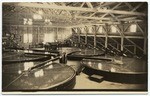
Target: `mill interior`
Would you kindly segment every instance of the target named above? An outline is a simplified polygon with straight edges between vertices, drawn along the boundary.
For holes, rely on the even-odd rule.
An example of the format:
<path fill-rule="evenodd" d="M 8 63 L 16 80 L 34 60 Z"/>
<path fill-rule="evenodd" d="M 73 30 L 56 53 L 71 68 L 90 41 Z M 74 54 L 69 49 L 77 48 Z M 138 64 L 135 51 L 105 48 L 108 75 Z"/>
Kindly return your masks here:
<path fill-rule="evenodd" d="M 147 62 L 148 54 L 147 56 L 148 46 L 148 18 L 147 14 L 148 6 L 147 2 L 3 2 L 2 5 L 2 91 L 6 92 L 15 91 L 46 91 L 51 92 L 51 90 L 81 90 L 114 91 L 123 90 L 134 91 L 147 91 L 147 78 L 148 66 Z"/>

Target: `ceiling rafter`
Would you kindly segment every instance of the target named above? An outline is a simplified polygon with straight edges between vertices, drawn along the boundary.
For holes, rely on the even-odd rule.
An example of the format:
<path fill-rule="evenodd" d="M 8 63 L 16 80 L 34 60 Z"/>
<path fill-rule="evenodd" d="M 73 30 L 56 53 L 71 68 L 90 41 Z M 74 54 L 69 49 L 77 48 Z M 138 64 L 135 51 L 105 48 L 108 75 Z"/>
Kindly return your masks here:
<path fill-rule="evenodd" d="M 80 5 L 80 7 L 84 7 L 82 6 L 86 3 L 84 2 Z"/>
<path fill-rule="evenodd" d="M 124 3 L 131 11 L 134 7 L 129 4 L 128 2 L 124 2 Z"/>
<path fill-rule="evenodd" d="M 53 6 L 55 5 L 49 6 L 45 6 L 47 5 L 43 6 L 42 4 L 37 4 L 35 3 L 33 7 L 33 4 L 27 3 L 19 3 L 15 5 L 17 6 L 32 7 L 43 8 L 56 9 L 61 10 L 76 11 L 92 12 L 96 12 L 97 11 L 101 13 L 111 13 L 116 14 L 131 15 L 138 15 L 145 16 L 146 14 L 138 12 L 123 11 L 119 10 L 112 10 L 106 9 L 108 10 L 100 9 L 96 9 L 92 8 L 94 9 L 89 8 L 85 8 L 75 7 L 61 6 Z"/>
<path fill-rule="evenodd" d="M 113 10 L 122 4 L 123 3 L 120 3 L 118 4 L 111 9 Z M 100 17 L 103 18 L 110 13 L 106 13 L 102 16 Z"/>
<path fill-rule="evenodd" d="M 107 23 L 112 24 L 114 22 L 130 21 L 141 22 L 146 17 L 143 17 L 148 15 L 146 13 L 142 13 L 141 6 L 143 7 L 145 6 L 139 3 L 134 3 L 134 9 L 132 3 L 127 3 L 127 4 L 120 2 L 91 2 L 79 2 L 75 3 L 71 2 L 69 3 L 65 2 L 45 3 L 35 3 L 37 2 L 29 3 L 23 3 L 19 2 L 21 3 L 7 3 L 6 5 L 4 4 L 5 9 L 6 9 L 4 14 L 7 14 L 7 12 L 12 15 L 11 18 L 19 16 L 19 19 L 21 15 L 27 18 L 33 18 L 33 14 L 38 13 L 39 10 L 42 10 L 44 14 L 42 14 L 43 18 L 43 20 L 46 18 L 53 20 L 53 23 L 56 24 L 60 21 L 66 22 L 66 24 L 74 25 L 77 24 L 86 24 L 88 23 L 93 25 L 94 24 L 103 24 Z M 120 8 L 119 6 L 124 6 L 128 9 L 130 9 L 129 11 L 125 9 Z M 20 7 L 25 9 L 23 11 L 19 9 Z M 8 6 L 11 6 L 11 8 L 5 8 Z M 17 13 L 16 10 L 21 11 Z M 11 16 L 7 15 L 6 17 L 10 17 Z M 127 6 L 130 6 L 130 8 L 127 8 Z M 15 6 L 15 10 L 13 10 L 14 9 Z M 140 8 L 139 9 L 139 10 L 136 9 Z M 84 13 L 86 14 L 81 14 Z M 120 16 L 122 15 L 123 17 Z M 105 8 L 106 7 L 108 8 Z M 138 12 L 139 11 L 141 12 Z M 15 14 L 17 15 L 14 15 Z M 143 18 L 140 18 L 141 17 Z M 139 20 L 140 19 L 142 20 Z"/>
<path fill-rule="evenodd" d="M 68 10 L 64 10 L 68 13 L 68 15 L 72 16 L 70 12 Z M 62 2 L 60 3 L 62 6 L 66 6 L 66 4 Z M 61 14 L 63 10 L 59 13 Z"/>
<path fill-rule="evenodd" d="M 110 13 L 109 13 L 114 19 L 120 23 L 120 21 L 114 14 Z"/>
<path fill-rule="evenodd" d="M 137 10 L 142 4 L 143 6 L 143 2 L 139 4 L 133 9 L 132 8 L 132 12 Z"/>
<path fill-rule="evenodd" d="M 136 12 L 138 8 L 142 6 L 143 4 L 143 2 L 137 5 L 135 8 L 130 4 L 126 2 L 124 3 L 130 8 L 131 12 Z M 127 17 L 124 15 L 119 15 L 121 16 L 117 16 L 120 17 Z M 144 19 L 143 18 L 143 17 L 140 16 L 140 18 Z M 127 14 L 127 16 L 128 16 L 128 15 Z"/>
<path fill-rule="evenodd" d="M 103 2 L 101 5 L 101 7 L 104 7 L 109 6 L 115 3 L 111 2 Z"/>
<path fill-rule="evenodd" d="M 91 2 L 86 2 L 86 3 L 88 7 L 93 9 L 93 4 L 92 6 Z"/>

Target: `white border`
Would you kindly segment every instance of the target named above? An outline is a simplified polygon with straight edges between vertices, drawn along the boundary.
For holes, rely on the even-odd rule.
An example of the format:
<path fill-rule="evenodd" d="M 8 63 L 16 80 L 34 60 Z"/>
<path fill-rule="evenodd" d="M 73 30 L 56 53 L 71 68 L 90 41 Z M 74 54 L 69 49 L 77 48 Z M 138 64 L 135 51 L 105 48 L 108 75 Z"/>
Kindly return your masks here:
<path fill-rule="evenodd" d="M 150 13 L 149 2 L 149 0 L 31 0 L 33 1 L 29 0 L 1 0 L 0 3 L 0 7 L 1 5 L 0 10 L 1 14 L 0 15 L 0 20 L 1 24 L 0 22 L 1 27 L 0 28 L 1 31 L 0 34 L 2 38 L 2 3 L 5 2 L 148 2 L 148 17 Z M 91 94 L 94 95 L 92 94 L 96 95 L 96 94 L 101 96 L 105 95 L 110 96 L 115 95 L 113 96 L 119 95 L 119 96 L 123 95 L 122 96 L 126 95 L 128 96 L 133 95 L 138 96 L 136 95 L 141 96 L 148 96 L 150 95 L 149 90 L 150 92 L 149 87 L 149 81 L 148 83 L 148 92 L 127 92 L 129 91 L 125 92 L 127 91 L 123 92 L 106 92 L 108 91 L 104 92 L 103 91 L 97 92 L 87 92 L 86 90 L 86 94 L 89 96 L 89 95 L 91 96 Z M 23 92 L 17 92 L 18 95 L 19 94 L 31 94 L 29 95 L 33 96 L 33 94 L 37 95 L 38 94 L 49 94 L 54 95 L 58 94 L 62 96 L 65 96 L 65 94 L 72 94 L 72 96 L 76 95 L 75 94 L 81 95 L 85 94 L 84 90 L 82 93 L 82 91 L 78 92 L 77 91 L 73 92 L 68 91 L 70 92 L 29 92 L 25 93 L 27 92 L 21 93 Z M 14 96 L 17 96 L 15 95 L 17 94 L 13 92 L 4 92 L 2 93 L 1 87 L 0 87 L 1 93 L 2 94 L 7 94 L 7 95 L 8 96 L 8 94 L 14 94 L 15 94 Z M 2 65 L 1 63 L 0 68 L 1 72 L 0 79 L 2 81 Z M 2 50 L 2 39 L 0 39 L 0 47 Z M 148 40 L 148 54 L 150 54 L 149 49 L 149 39 Z M 0 60 L 2 60 L 2 52 L 0 55 Z M 148 59 L 148 69 L 149 69 L 149 58 Z M 149 23 L 149 16 L 148 18 L 148 25 Z M 149 73 L 150 75 L 150 71 L 148 70 L 148 75 Z M 150 80 L 149 77 L 149 75 L 148 76 L 148 80 Z M 1 81 L 0 85 L 1 86 L 2 86 L 1 83 L 2 83 Z M 149 29 L 148 27 L 148 31 L 149 33 Z M 148 33 L 148 39 L 149 37 L 149 35 Z M 149 55 L 147 56 L 149 57 Z M 10 95 L 12 96 L 14 95 Z"/>

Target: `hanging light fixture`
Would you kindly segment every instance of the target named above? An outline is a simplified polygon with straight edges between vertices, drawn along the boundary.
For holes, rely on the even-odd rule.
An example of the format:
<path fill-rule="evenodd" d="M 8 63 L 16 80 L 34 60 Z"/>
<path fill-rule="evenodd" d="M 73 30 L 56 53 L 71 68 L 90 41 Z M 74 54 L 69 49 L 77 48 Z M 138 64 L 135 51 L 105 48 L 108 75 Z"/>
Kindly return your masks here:
<path fill-rule="evenodd" d="M 28 18 L 30 19 L 24 18 L 23 21 L 24 23 L 22 24 L 27 25 L 32 25 L 33 24 L 32 19 Z"/>
<path fill-rule="evenodd" d="M 29 19 L 28 21 L 28 25 L 32 25 L 32 19 Z"/>
<path fill-rule="evenodd" d="M 52 23 L 50 19 L 45 19 L 45 23 L 51 25 L 52 25 Z"/>

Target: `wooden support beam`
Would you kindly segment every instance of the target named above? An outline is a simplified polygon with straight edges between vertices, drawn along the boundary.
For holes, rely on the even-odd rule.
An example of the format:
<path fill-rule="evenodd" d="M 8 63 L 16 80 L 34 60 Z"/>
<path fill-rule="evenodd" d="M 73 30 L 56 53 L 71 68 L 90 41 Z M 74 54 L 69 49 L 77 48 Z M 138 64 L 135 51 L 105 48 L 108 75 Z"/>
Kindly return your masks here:
<path fill-rule="evenodd" d="M 58 42 L 58 28 L 57 26 L 56 33 L 56 39 Z"/>
<path fill-rule="evenodd" d="M 96 26 L 94 26 L 94 48 L 96 48 L 96 32 L 97 34 L 96 30 Z"/>
<path fill-rule="evenodd" d="M 142 51 L 144 50 L 136 44 L 131 40 L 128 38 L 126 38 L 126 39 L 134 45 L 136 45 L 136 47 Z M 125 36 L 123 33 L 123 30 L 119 29 L 120 28 L 115 26 L 118 30 L 119 34 L 120 33 L 123 38 L 125 38 Z"/>
<path fill-rule="evenodd" d="M 144 55 L 148 54 L 147 51 L 147 38 L 145 36 L 144 41 L 144 47 L 143 45 L 144 53 L 143 51 Z"/>
<path fill-rule="evenodd" d="M 92 17 L 80 16 L 75 16 L 75 18 L 84 19 L 88 19 L 101 20 L 111 20 L 111 18 L 102 18 L 96 17 Z"/>
<path fill-rule="evenodd" d="M 77 29 L 78 28 L 71 28 L 77 33 L 78 32 Z"/>
<path fill-rule="evenodd" d="M 87 46 L 87 31 L 86 27 L 84 28 L 85 32 L 85 43 Z"/>
<path fill-rule="evenodd" d="M 22 2 L 24 3 L 18 3 L 14 5 L 24 7 L 29 7 L 34 8 L 32 7 L 37 8 L 42 8 L 55 9 L 62 10 L 77 11 L 92 12 L 108 13 L 118 14 L 129 15 L 139 15 L 144 16 L 147 14 L 136 12 L 125 11 L 117 10 L 112 10 L 106 9 L 108 10 L 102 9 L 98 9 L 92 8 L 94 9 L 90 8 L 86 8 L 76 7 L 62 6 L 50 5 L 52 6 L 48 5 L 44 5 L 43 7 L 43 4 L 39 4 L 35 3 L 34 4 L 32 3 L 28 3 Z"/>
<path fill-rule="evenodd" d="M 134 45 L 134 54 L 136 54 L 136 45 Z"/>
<path fill-rule="evenodd" d="M 82 6 L 86 3 L 84 2 L 83 2 L 80 7 L 84 7 Z"/>
<path fill-rule="evenodd" d="M 91 2 L 86 2 L 86 4 L 87 4 L 89 8 L 93 8 L 93 4 L 92 6 Z"/>
<path fill-rule="evenodd" d="M 132 41 L 128 38 L 125 38 L 133 44 L 137 46 L 136 47 L 142 51 L 144 51 L 142 48 L 137 45 Z"/>
<path fill-rule="evenodd" d="M 111 9 L 113 10 L 122 4 L 123 3 L 120 3 L 118 4 Z M 105 14 L 100 17 L 103 18 L 110 13 L 105 13 Z"/>
<path fill-rule="evenodd" d="M 109 20 L 114 21 L 112 18 L 104 18 L 98 17 L 94 17 L 88 16 L 90 17 L 82 16 L 75 16 L 75 18 L 84 19 L 89 19 L 93 20 L 91 19 L 96 20 L 104 20 L 111 21 Z M 136 19 L 136 17 L 125 18 L 123 19 L 118 19 L 118 17 L 117 17 L 113 14 L 110 13 L 111 16 L 117 21 L 134 21 L 139 22 L 143 20 Z"/>
<path fill-rule="evenodd" d="M 143 5 L 143 2 L 142 2 L 138 5 L 133 9 L 132 8 L 132 12 L 136 10 L 142 5 Z"/>
<path fill-rule="evenodd" d="M 37 30 L 37 43 L 39 43 L 39 39 L 40 27 L 38 27 Z"/>
<path fill-rule="evenodd" d="M 121 47 L 120 45 L 121 49 L 121 52 L 125 51 L 124 50 L 124 37 L 125 37 L 123 33 L 123 29 L 121 29 L 117 26 L 113 26 L 117 28 L 119 33 L 121 37 Z"/>
<path fill-rule="evenodd" d="M 104 25 L 103 27 L 102 25 L 102 29 L 104 29 L 103 33 L 105 34 L 105 48 L 109 47 L 108 46 L 108 30 L 104 28 Z M 106 26 L 105 24 L 105 28 Z"/>
<path fill-rule="evenodd" d="M 140 31 L 143 35 L 145 38 L 145 32 L 144 31 L 138 23 L 135 23 L 140 30 Z"/>
<path fill-rule="evenodd" d="M 127 51 L 131 53 L 131 54 L 135 54 L 134 53 L 130 51 L 130 50 L 125 47 L 126 45 L 121 46 L 124 47 L 122 48 L 126 50 L 126 51 L 122 53 L 126 53 Z M 112 38 L 113 42 L 114 40 L 118 45 L 122 45 L 120 44 L 116 41 L 116 40 Z M 118 49 L 118 48 L 117 47 L 117 49 Z"/>
<path fill-rule="evenodd" d="M 102 2 L 100 6 L 102 7 L 106 7 L 111 5 L 115 3 L 113 2 Z"/>
<path fill-rule="evenodd" d="M 142 36 L 125 36 L 125 38 L 131 38 L 140 39 L 144 39 L 144 37 Z M 118 36 L 108 35 L 108 37 L 113 38 L 121 38 L 121 36 Z M 97 34 L 97 37 L 105 37 L 107 36 L 103 35 Z M 95 35 L 89 34 L 86 36 L 93 36 Z M 81 36 L 85 36 L 85 34 L 81 34 Z"/>
<path fill-rule="evenodd" d="M 132 25 L 130 23 L 124 28 L 124 32 L 128 31 L 126 30 Z"/>
<path fill-rule="evenodd" d="M 110 13 L 109 13 L 114 19 L 120 23 L 120 21 L 114 14 Z"/>
<path fill-rule="evenodd" d="M 134 7 L 129 4 L 130 3 L 125 2 L 126 5 L 130 8 L 131 12 L 134 12 L 144 3 L 142 2 L 134 8 Z M 129 15 L 121 15 L 116 17 L 120 18 L 118 17 L 125 17 Z M 140 16 L 142 19 L 144 18 Z"/>
<path fill-rule="evenodd" d="M 126 4 L 131 11 L 133 8 L 128 2 L 124 2 L 125 4 L 125 6 Z"/>
<path fill-rule="evenodd" d="M 123 52 L 124 40 L 123 36 L 122 38 L 121 36 L 121 51 Z"/>
<path fill-rule="evenodd" d="M 77 27 L 78 40 L 79 45 L 81 41 L 80 34 L 81 34 L 79 30 L 78 29 Z"/>
<path fill-rule="evenodd" d="M 93 13 L 88 17 L 91 17 L 97 13 L 98 12 L 95 12 Z"/>

